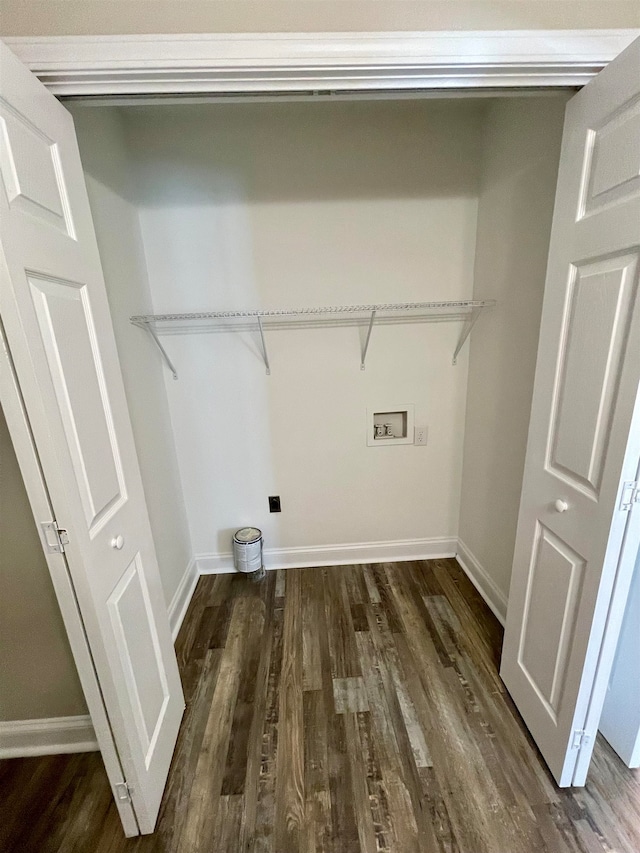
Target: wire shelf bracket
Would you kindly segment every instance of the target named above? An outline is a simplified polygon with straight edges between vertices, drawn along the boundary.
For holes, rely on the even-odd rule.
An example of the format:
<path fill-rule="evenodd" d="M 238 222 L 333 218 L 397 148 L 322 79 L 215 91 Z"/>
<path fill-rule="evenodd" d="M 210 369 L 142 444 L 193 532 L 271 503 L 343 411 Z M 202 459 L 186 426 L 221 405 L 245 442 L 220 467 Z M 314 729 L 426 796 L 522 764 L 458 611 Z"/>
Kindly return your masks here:
<path fill-rule="evenodd" d="M 148 333 L 159 351 L 165 363 L 172 375 L 174 380 L 178 380 L 178 374 L 173 364 L 161 342 L 155 329 L 150 322 L 140 320 L 136 322 L 136 318 L 131 318 L 131 322 Z"/>
<path fill-rule="evenodd" d="M 271 374 L 270 366 L 266 344 L 264 333 L 263 325 L 261 316 L 259 314 L 257 318 L 260 335 L 262 350 L 262 352 L 266 370 L 266 376 Z"/>
<path fill-rule="evenodd" d="M 458 343 L 454 352 L 452 363 L 455 367 L 457 363 L 457 358 L 460 352 L 471 332 L 481 313 L 482 307 L 478 306 L 472 309 L 471 312 L 465 320 Z"/>
<path fill-rule="evenodd" d="M 365 371 L 365 363 L 373 326 L 376 315 L 376 310 L 372 310 L 370 320 L 369 322 L 367 332 L 362 351 L 361 358 L 361 362 L 360 369 Z"/>
<path fill-rule="evenodd" d="M 458 357 L 482 311 L 496 305 L 495 300 L 461 301 L 409 303 L 397 303 L 293 309 L 257 310 L 141 315 L 131 317 L 130 322 L 148 333 L 174 379 L 178 378 L 176 369 L 160 340 L 160 334 L 198 333 L 204 331 L 258 331 L 261 354 L 267 375 L 272 374 L 265 335 L 265 329 L 299 327 L 314 328 L 339 325 L 356 326 L 367 329 L 361 349 L 360 369 L 364 371 L 374 324 L 410 323 L 436 321 L 464 321 L 451 364 L 456 365 Z"/>

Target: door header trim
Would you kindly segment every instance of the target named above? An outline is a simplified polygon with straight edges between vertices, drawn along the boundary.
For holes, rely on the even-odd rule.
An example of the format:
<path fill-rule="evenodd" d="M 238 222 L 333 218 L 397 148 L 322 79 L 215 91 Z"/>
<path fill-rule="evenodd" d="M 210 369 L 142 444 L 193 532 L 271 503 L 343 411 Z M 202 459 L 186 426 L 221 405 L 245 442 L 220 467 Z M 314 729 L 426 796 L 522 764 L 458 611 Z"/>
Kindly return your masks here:
<path fill-rule="evenodd" d="M 5 42 L 53 94 L 64 96 L 159 94 L 229 94 L 336 92 L 378 92 L 386 90 L 491 89 L 534 87 L 577 87 L 582 86 L 640 34 L 640 29 L 608 29 L 604 30 L 538 30 L 413 32 L 217 34 L 185 35 L 9 37 Z"/>

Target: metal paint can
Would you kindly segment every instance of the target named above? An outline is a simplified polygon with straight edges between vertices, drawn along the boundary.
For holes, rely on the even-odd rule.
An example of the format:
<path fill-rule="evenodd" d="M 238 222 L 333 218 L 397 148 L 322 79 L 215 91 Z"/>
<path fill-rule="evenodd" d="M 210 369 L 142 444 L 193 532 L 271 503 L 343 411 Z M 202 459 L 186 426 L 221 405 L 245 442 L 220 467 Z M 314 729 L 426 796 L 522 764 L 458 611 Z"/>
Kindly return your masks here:
<path fill-rule="evenodd" d="M 254 527 L 244 527 L 236 531 L 233 537 L 233 547 L 234 563 L 236 570 L 242 573 L 251 575 L 253 579 L 259 580 L 264 576 L 263 555 L 263 542 L 261 530 Z"/>

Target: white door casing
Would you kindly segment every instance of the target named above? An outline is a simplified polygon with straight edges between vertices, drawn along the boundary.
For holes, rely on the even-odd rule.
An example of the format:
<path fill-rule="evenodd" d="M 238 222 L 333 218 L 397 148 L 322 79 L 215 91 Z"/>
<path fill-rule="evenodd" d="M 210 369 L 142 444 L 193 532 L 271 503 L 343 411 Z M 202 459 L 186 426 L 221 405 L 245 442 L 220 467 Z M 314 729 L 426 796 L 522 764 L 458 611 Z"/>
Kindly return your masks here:
<path fill-rule="evenodd" d="M 48 36 L 7 37 L 8 45 L 54 94 L 69 96 L 117 96 L 208 94 L 216 95 L 306 93 L 317 100 L 319 92 L 369 94 L 373 92 L 443 90 L 512 90 L 535 87 L 578 87 L 586 83 L 640 34 L 638 29 L 499 30 L 326 32 L 200 33 L 196 34 Z"/>
<path fill-rule="evenodd" d="M 71 116 L 4 45 L 0 44 L 0 220 L 5 261 L 0 282 L 0 309 L 17 376 L 58 524 L 68 530 L 66 557 L 111 726 L 141 833 L 153 831 L 184 706 L 184 702 L 135 450 L 88 199 Z"/>
<path fill-rule="evenodd" d="M 594 699 L 594 679 L 606 677 L 603 649 L 611 647 L 619 616 L 609 610 L 615 583 L 616 602 L 624 601 L 630 578 L 616 571 L 629 514 L 619 510 L 622 480 L 634 478 L 640 451 L 639 425 L 636 408 L 640 378 L 640 300 L 638 291 L 640 240 L 640 43 L 638 39 L 568 103 L 551 239 L 529 434 L 501 669 L 501 676 L 559 785 L 584 784 L 600 709 Z"/>

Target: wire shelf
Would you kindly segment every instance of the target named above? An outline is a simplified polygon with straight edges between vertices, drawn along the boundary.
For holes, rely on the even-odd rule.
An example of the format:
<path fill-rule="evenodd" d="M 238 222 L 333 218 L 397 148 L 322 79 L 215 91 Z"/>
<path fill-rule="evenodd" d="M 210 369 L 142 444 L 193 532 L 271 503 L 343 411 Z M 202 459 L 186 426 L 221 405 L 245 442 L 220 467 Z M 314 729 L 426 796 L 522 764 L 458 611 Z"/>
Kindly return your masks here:
<path fill-rule="evenodd" d="M 293 309 L 265 309 L 136 315 L 130 318 L 132 324 L 144 329 L 150 334 L 170 370 L 177 380 L 176 371 L 159 339 L 159 335 L 215 331 L 258 331 L 267 375 L 270 369 L 264 330 L 293 327 L 309 328 L 338 325 L 367 326 L 366 338 L 362 347 L 360 368 L 364 371 L 366 356 L 374 324 L 464 320 L 464 325 L 453 358 L 453 365 L 482 310 L 496 306 L 495 300 L 461 300 L 456 301 L 443 301 L 365 304 L 361 305 L 312 307 Z"/>
<path fill-rule="evenodd" d="M 168 323 L 203 320 L 254 319 L 305 318 L 312 317 L 361 314 L 370 315 L 374 310 L 377 315 L 389 312 L 395 314 L 417 312 L 446 311 L 453 313 L 465 313 L 474 309 L 495 306 L 495 300 L 487 300 L 479 301 L 467 300 L 465 301 L 417 302 L 403 303 L 386 303 L 340 306 L 309 307 L 296 309 L 244 310 L 140 315 L 131 317 L 131 322 L 137 325 L 153 323 Z"/>

